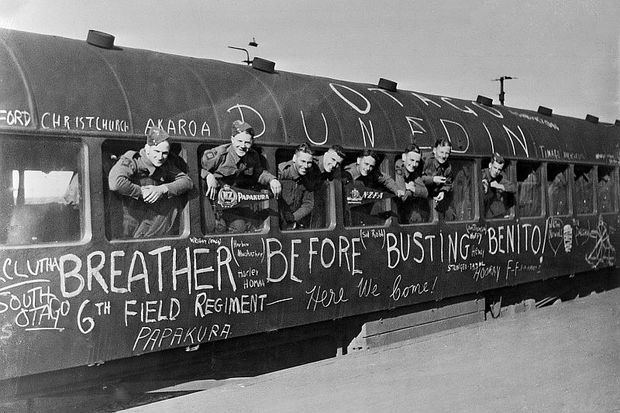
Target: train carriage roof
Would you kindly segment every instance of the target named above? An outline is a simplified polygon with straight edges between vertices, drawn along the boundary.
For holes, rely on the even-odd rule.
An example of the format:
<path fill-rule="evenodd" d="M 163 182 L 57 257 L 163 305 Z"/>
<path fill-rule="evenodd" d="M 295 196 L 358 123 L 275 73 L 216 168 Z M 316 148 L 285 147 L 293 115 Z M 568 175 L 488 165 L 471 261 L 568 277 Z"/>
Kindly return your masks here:
<path fill-rule="evenodd" d="M 277 145 L 307 143 L 319 146 L 341 145 L 347 148 L 367 147 L 382 150 L 398 151 L 413 141 L 424 148 L 431 148 L 435 139 L 447 137 L 453 142 L 453 152 L 482 156 L 497 151 L 508 157 L 579 161 L 599 161 L 612 164 L 620 164 L 620 126 L 500 106 L 487 106 L 478 102 L 403 90 L 391 91 L 371 85 L 279 71 L 267 72 L 247 66 L 121 47 L 100 48 L 83 41 L 10 30 L 0 29 L 0 130 L 30 131 L 136 137 L 155 124 L 164 127 L 176 139 L 210 142 L 229 139 L 231 120 L 242 118 L 254 126 L 260 143 Z"/>

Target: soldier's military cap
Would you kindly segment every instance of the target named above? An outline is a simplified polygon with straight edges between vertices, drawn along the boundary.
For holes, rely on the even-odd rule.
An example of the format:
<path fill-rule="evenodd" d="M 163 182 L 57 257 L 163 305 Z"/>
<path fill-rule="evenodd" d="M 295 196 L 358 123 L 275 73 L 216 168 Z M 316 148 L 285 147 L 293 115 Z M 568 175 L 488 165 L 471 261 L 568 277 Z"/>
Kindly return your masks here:
<path fill-rule="evenodd" d="M 235 120 L 232 124 L 232 136 L 234 136 L 240 133 L 245 132 L 249 134 L 254 138 L 255 134 L 254 130 L 251 125 L 247 123 L 240 120 Z"/>
<path fill-rule="evenodd" d="M 162 129 L 158 127 L 153 127 L 149 129 L 147 135 L 147 139 L 146 143 L 150 146 L 155 146 L 164 141 L 168 140 L 169 136 L 167 132 Z"/>

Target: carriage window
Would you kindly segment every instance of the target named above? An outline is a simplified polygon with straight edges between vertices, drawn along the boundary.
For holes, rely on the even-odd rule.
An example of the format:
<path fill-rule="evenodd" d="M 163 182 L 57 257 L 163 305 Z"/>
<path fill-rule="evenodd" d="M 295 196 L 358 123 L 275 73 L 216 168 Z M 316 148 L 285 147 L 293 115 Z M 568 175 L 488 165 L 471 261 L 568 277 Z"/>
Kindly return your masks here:
<path fill-rule="evenodd" d="M 518 198 L 518 206 L 519 216 L 524 217 L 536 217 L 542 215 L 542 189 L 541 168 L 540 164 L 536 163 L 519 162 L 517 166 Z"/>
<path fill-rule="evenodd" d="M 293 230 L 326 228 L 331 221 L 330 185 L 325 173 L 321 173 L 318 165 L 322 160 L 323 153 L 315 153 L 308 147 L 303 145 L 295 149 L 281 149 L 276 152 L 276 163 L 278 167 L 278 179 L 282 186 L 282 193 L 278 200 L 279 221 L 281 230 Z"/>
<path fill-rule="evenodd" d="M 574 199 L 573 197 L 575 213 L 580 214 L 590 214 L 594 212 L 594 167 L 582 165 L 575 165 L 574 170 Z"/>
<path fill-rule="evenodd" d="M 0 243 L 7 245 L 22 245 L 78 241 L 84 232 L 84 184 L 83 161 L 85 157 L 83 146 L 79 142 L 24 139 L 9 139 L 0 143 L 0 220 Z"/>
<path fill-rule="evenodd" d="M 260 147 L 252 147 L 254 154 L 237 165 L 230 145 L 222 145 L 215 147 L 201 145 L 198 151 L 199 167 L 201 180 L 199 185 L 201 193 L 202 222 L 202 230 L 204 234 L 221 234 L 252 233 L 266 231 L 268 218 L 274 212 L 269 209 L 269 199 L 273 198 L 266 181 L 270 174 L 267 170 L 268 163 Z M 210 192 L 207 183 L 208 179 L 213 179 L 214 184 Z"/>
<path fill-rule="evenodd" d="M 405 194 L 404 199 L 398 198 L 396 202 L 398 212 L 399 222 L 404 225 L 428 222 L 432 220 L 430 201 L 428 195 L 428 190 L 422 180 L 423 163 L 420 155 L 413 151 L 402 155 L 397 155 L 395 159 L 394 174 L 397 185 L 405 190 Z"/>
<path fill-rule="evenodd" d="M 598 211 L 602 213 L 612 212 L 615 210 L 614 201 L 615 196 L 614 193 L 615 188 L 614 179 L 614 170 L 610 167 L 598 167 L 598 178 L 597 199 Z"/>
<path fill-rule="evenodd" d="M 547 168 L 548 206 L 550 215 L 566 215 L 569 213 L 568 194 L 568 166 L 557 164 L 549 164 Z"/>
<path fill-rule="evenodd" d="M 102 145 L 102 160 L 106 225 L 106 234 L 109 239 L 128 239 L 179 236 L 186 228 L 188 219 L 185 207 L 192 184 L 191 180 L 187 175 L 187 165 L 184 160 L 181 145 L 176 143 L 170 143 L 168 157 L 156 171 L 148 159 L 143 142 L 107 141 Z M 164 184 L 167 186 L 167 193 L 158 194 Z"/>
<path fill-rule="evenodd" d="M 445 198 L 442 202 L 436 203 L 436 208 L 439 214 L 439 218 L 448 221 L 455 221 L 472 220 L 475 216 L 475 197 L 474 190 L 476 186 L 474 184 L 474 162 L 455 159 L 449 159 L 452 170 L 452 190 L 446 194 Z"/>
<path fill-rule="evenodd" d="M 342 183 L 343 187 L 345 226 L 383 226 L 392 214 L 390 199 L 396 195 L 397 191 L 396 183 L 392 177 L 387 174 L 382 163 L 384 156 L 373 151 L 365 151 L 356 153 L 348 153 L 343 163 L 344 167 Z"/>

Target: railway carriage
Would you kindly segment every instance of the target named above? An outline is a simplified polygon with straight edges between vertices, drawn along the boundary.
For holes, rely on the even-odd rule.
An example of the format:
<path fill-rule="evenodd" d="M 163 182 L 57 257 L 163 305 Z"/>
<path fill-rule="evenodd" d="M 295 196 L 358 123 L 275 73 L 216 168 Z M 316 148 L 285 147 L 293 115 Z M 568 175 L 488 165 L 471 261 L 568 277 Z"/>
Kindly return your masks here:
<path fill-rule="evenodd" d="M 614 270 L 620 240 L 618 232 L 620 128 L 589 115 L 584 120 L 561 116 L 542 106 L 536 111 L 493 105 L 490 99 L 465 100 L 398 89 L 395 83 L 382 79 L 377 86 L 278 71 L 271 62 L 256 57 L 251 67 L 114 46 L 103 33 L 84 41 L 0 29 L 0 363 L 0 380 L 137 356 L 141 354 L 367 314 L 474 294 L 484 296 L 502 288 L 581 273 Z M 216 231 L 200 172 L 200 159 L 205 151 L 230 140 L 230 124 L 238 118 L 253 125 L 266 168 L 275 174 L 278 163 L 288 160 L 297 144 L 308 143 L 320 154 L 332 145 L 342 145 L 351 163 L 362 149 L 372 148 L 381 155 L 380 171 L 394 178 L 394 166 L 403 149 L 414 141 L 427 153 L 439 137 L 452 141 L 453 192 L 450 215 L 439 214 L 430 202 L 428 220 L 411 224 L 398 221 L 398 203 L 381 193 L 372 193 L 376 225 L 351 226 L 345 217 L 352 195 L 337 176 L 321 189 L 325 204 L 313 211 L 320 225 L 280 230 L 276 200 L 228 193 L 229 202 L 250 202 L 260 221 L 247 233 L 229 234 Z M 119 234 L 119 199 L 108 190 L 107 173 L 123 153 L 143 147 L 145 132 L 157 125 L 172 137 L 171 159 L 183 166 L 195 185 L 171 231 L 164 236 L 134 239 Z M 495 151 L 507 158 L 506 173 L 519 188 L 500 218 L 485 219 L 480 173 Z"/>

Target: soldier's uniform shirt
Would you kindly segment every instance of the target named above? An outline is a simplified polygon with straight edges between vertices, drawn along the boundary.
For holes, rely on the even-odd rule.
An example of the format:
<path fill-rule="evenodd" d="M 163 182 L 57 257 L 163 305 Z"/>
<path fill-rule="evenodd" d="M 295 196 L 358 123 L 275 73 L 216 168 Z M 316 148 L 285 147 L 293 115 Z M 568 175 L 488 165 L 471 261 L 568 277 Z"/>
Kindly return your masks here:
<path fill-rule="evenodd" d="M 488 218 L 500 217 L 505 215 L 507 211 L 506 207 L 508 200 L 506 197 L 505 193 L 512 194 L 516 192 L 516 184 L 508 180 L 505 175 L 500 172 L 495 178 L 492 178 L 489 169 L 487 168 L 482 170 L 482 180 L 486 180 L 488 183 L 488 191 L 484 195 L 485 216 Z M 503 185 L 504 185 L 504 191 L 491 187 L 491 182 L 494 181 Z"/>
<path fill-rule="evenodd" d="M 387 190 L 395 194 L 400 189 L 392 178 L 380 172 L 376 169 L 372 170 L 367 176 L 362 176 L 359 171 L 356 162 L 346 166 L 344 170 L 343 183 L 345 187 L 345 191 L 348 195 L 349 190 L 347 187 L 353 186 L 357 183 L 360 183 L 366 187 L 378 190 Z M 386 211 L 381 211 L 381 203 L 371 202 L 360 205 L 347 205 L 347 209 L 350 214 L 346 225 L 382 225 L 386 220 L 380 216 Z"/>
<path fill-rule="evenodd" d="M 193 186 L 191 178 L 168 159 L 161 167 L 155 167 L 148 158 L 143 147 L 139 152 L 133 151 L 129 151 L 122 155 L 117 162 L 111 169 L 108 178 L 109 188 L 119 194 L 138 200 L 142 198 L 141 186 L 150 185 L 160 185 L 165 184 L 168 189 L 167 196 L 170 197 L 178 196 L 191 190 Z"/>
<path fill-rule="evenodd" d="M 207 173 L 213 174 L 221 184 L 226 184 L 246 188 L 253 186 L 257 183 L 268 186 L 271 180 L 275 179 L 275 176 L 265 170 L 260 159 L 260 155 L 251 147 L 243 157 L 239 157 L 234 150 L 232 144 L 224 144 L 204 152 L 201 161 L 201 165 L 203 169 L 202 177 L 206 179 Z"/>
<path fill-rule="evenodd" d="M 419 165 L 414 172 L 409 172 L 405 166 L 402 159 L 398 159 L 395 164 L 395 182 L 399 188 L 405 191 L 405 195 L 404 199 L 407 200 L 413 198 L 428 198 L 428 191 L 422 179 L 422 165 Z M 406 184 L 412 182 L 414 183 L 415 192 L 413 192 L 409 189 L 406 188 Z"/>
<path fill-rule="evenodd" d="M 299 174 L 297 169 L 293 160 L 278 164 L 278 176 L 282 186 L 281 199 L 293 214 L 295 222 L 298 222 L 310 214 L 314 206 L 314 190 L 317 185 L 315 177 L 311 175 L 311 170 L 307 174 L 303 176 Z"/>
<path fill-rule="evenodd" d="M 376 169 L 374 169 L 366 176 L 361 175 L 357 167 L 357 163 L 353 163 L 345 166 L 345 184 L 349 181 L 361 182 L 365 186 L 369 188 L 376 189 L 384 188 L 395 194 L 400 190 L 395 181 L 390 177 L 380 172 Z"/>
<path fill-rule="evenodd" d="M 424 160 L 424 167 L 422 179 L 427 188 L 429 193 L 429 197 L 436 197 L 441 192 L 449 193 L 452 189 L 452 169 L 449 160 L 448 160 L 442 164 L 438 162 L 433 153 Z M 434 183 L 433 178 L 435 176 L 440 176 L 449 178 L 447 182 L 443 184 L 438 184 Z"/>

